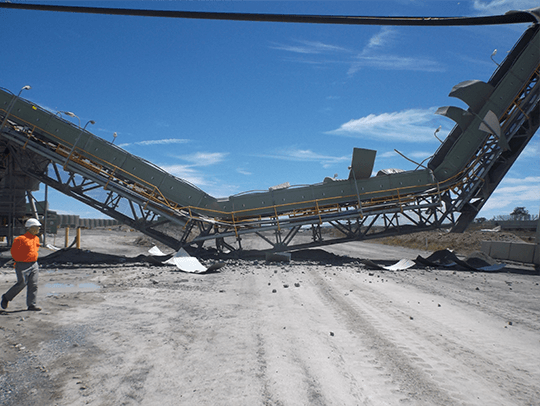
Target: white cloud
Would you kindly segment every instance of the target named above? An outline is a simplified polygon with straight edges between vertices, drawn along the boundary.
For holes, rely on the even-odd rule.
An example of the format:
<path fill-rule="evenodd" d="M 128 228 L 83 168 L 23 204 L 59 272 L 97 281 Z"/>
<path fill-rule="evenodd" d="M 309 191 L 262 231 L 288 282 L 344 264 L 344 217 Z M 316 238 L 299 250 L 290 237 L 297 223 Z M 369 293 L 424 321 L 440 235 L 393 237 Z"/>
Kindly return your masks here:
<path fill-rule="evenodd" d="M 297 149 L 292 148 L 281 151 L 277 154 L 269 155 L 265 155 L 261 157 L 292 161 L 309 162 L 319 162 L 325 169 L 337 163 L 346 162 L 350 160 L 349 156 L 336 157 L 332 156 L 319 154 L 314 152 L 310 150 Z"/>
<path fill-rule="evenodd" d="M 355 58 L 348 72 L 349 75 L 354 74 L 363 67 L 370 67 L 379 69 L 396 70 L 429 71 L 429 72 L 438 71 L 444 71 L 443 67 L 437 62 L 431 59 L 415 57 L 406 57 L 380 52 L 382 48 L 388 48 L 392 41 L 397 35 L 397 30 L 387 27 L 382 27 L 379 32 L 371 37 L 362 51 Z"/>
<path fill-rule="evenodd" d="M 414 152 L 406 153 L 406 156 L 417 159 L 424 159 L 431 156 L 433 153 L 433 151 L 428 152 L 424 151 L 412 151 Z"/>
<path fill-rule="evenodd" d="M 237 185 L 220 182 L 219 183 L 215 183 L 206 188 L 205 192 L 206 192 L 212 196 L 219 198 L 222 197 L 227 197 L 239 193 L 239 189 Z"/>
<path fill-rule="evenodd" d="M 359 119 L 355 119 L 341 125 L 338 129 L 327 132 L 331 134 L 362 138 L 368 138 L 380 140 L 408 141 L 409 142 L 428 142 L 436 141 L 433 134 L 438 125 L 438 117 L 434 113 L 437 109 L 431 108 L 429 109 L 410 109 L 399 112 L 385 113 L 377 115 L 371 114 Z"/>
<path fill-rule="evenodd" d="M 526 207 L 537 206 L 540 199 L 540 176 L 532 176 L 524 178 L 504 178 L 500 185 L 496 189 L 484 206 L 481 212 L 482 216 L 490 218 L 495 215 L 510 214 L 514 207 L 522 206 Z M 532 212 L 530 214 L 537 214 Z"/>
<path fill-rule="evenodd" d="M 159 140 L 147 140 L 139 141 L 131 143 L 123 143 L 117 144 L 119 147 L 124 148 L 131 145 L 139 145 L 143 146 L 158 145 L 181 144 L 183 144 L 191 142 L 191 140 L 187 139 L 161 139 Z"/>
<path fill-rule="evenodd" d="M 163 139 L 159 140 L 149 140 L 136 142 L 133 144 L 138 145 L 146 145 L 144 146 L 150 145 L 154 145 L 175 144 L 182 144 L 190 142 L 190 140 L 186 139 Z"/>
<path fill-rule="evenodd" d="M 217 152 L 213 153 L 207 152 L 198 152 L 190 155 L 187 155 L 178 157 L 191 163 L 195 166 L 207 166 L 216 164 L 222 162 L 229 153 Z"/>
<path fill-rule="evenodd" d="M 529 143 L 521 153 L 521 157 L 530 158 L 538 158 L 540 155 L 540 138 L 535 140 L 534 139 L 529 142 Z"/>
<path fill-rule="evenodd" d="M 191 183 L 198 186 L 207 186 L 211 184 L 203 174 L 189 165 L 182 165 L 174 164 L 172 165 L 162 165 L 161 168 L 167 172 L 182 179 L 186 180 Z"/>
<path fill-rule="evenodd" d="M 376 34 L 370 38 L 366 47 L 365 50 L 372 49 L 380 48 L 388 44 L 396 35 L 396 31 L 389 27 L 382 27 L 380 31 Z"/>
<path fill-rule="evenodd" d="M 350 53 L 351 51 L 345 48 L 316 41 L 298 40 L 300 41 L 295 41 L 300 45 L 294 45 L 274 44 L 271 48 L 273 49 L 282 50 L 295 53 L 304 54 L 319 54 L 333 52 L 341 52 Z"/>
<path fill-rule="evenodd" d="M 252 172 L 250 172 L 242 168 L 237 168 L 236 171 L 237 172 L 244 175 L 252 175 Z"/>
<path fill-rule="evenodd" d="M 379 31 L 368 40 L 366 45 L 359 51 L 339 46 L 315 41 L 306 41 L 308 40 L 296 41 L 293 45 L 275 44 L 270 48 L 302 55 L 302 57 L 290 59 L 291 61 L 317 65 L 339 64 L 349 66 L 348 75 L 352 75 L 362 68 L 366 67 L 371 68 L 391 70 L 397 70 L 426 71 L 430 72 L 439 71 L 445 71 L 444 67 L 436 61 L 428 58 L 409 56 L 401 56 L 382 52 L 393 42 L 392 40 L 397 37 L 398 32 L 394 29 L 387 27 L 382 27 Z M 310 60 L 304 57 L 310 55 Z M 328 57 L 332 54 L 332 58 Z M 340 58 L 336 60 L 336 56 Z"/>
<path fill-rule="evenodd" d="M 351 66 L 348 71 L 348 74 L 351 75 L 359 71 L 361 68 L 366 67 L 389 70 L 399 70 L 435 72 L 441 72 L 446 69 L 436 61 L 425 58 L 406 57 L 384 54 L 380 55 L 371 56 L 359 55 L 351 64 Z"/>
<path fill-rule="evenodd" d="M 199 187 L 211 187 L 217 190 L 216 185 L 220 182 L 213 181 L 214 175 L 206 173 L 199 168 L 217 164 L 223 161 L 228 154 L 226 153 L 218 153 L 198 152 L 191 155 L 185 155 L 178 158 L 182 159 L 191 163 L 189 164 L 176 164 L 160 165 L 161 168 L 171 174 L 187 181 Z M 209 193 L 206 189 L 205 191 Z"/>
<path fill-rule="evenodd" d="M 478 11 L 482 12 L 483 14 L 492 15 L 503 14 L 511 10 L 525 10 L 538 7 L 538 0 L 497 0 L 487 1 L 475 0 L 473 3 L 473 8 Z"/>
<path fill-rule="evenodd" d="M 395 158 L 399 155 L 394 151 L 386 151 L 388 152 L 381 153 L 377 153 L 377 158 Z"/>

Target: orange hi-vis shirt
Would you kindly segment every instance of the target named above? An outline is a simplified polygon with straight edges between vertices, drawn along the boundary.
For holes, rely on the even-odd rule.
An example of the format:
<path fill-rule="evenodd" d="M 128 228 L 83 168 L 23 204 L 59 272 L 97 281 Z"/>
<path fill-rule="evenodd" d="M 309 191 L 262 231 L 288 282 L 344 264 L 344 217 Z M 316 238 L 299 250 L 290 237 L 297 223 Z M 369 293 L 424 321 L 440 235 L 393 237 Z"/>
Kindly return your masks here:
<path fill-rule="evenodd" d="M 36 262 L 38 258 L 38 251 L 40 246 L 39 237 L 30 233 L 31 232 L 26 232 L 25 234 L 16 238 L 13 242 L 11 249 L 11 254 L 15 262 Z"/>

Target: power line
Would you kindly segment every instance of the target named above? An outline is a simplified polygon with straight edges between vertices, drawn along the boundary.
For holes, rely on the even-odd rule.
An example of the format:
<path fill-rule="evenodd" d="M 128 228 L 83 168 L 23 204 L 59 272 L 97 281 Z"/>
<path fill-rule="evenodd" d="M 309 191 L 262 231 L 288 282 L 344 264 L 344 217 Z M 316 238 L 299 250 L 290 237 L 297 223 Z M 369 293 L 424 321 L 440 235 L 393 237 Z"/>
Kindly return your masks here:
<path fill-rule="evenodd" d="M 76 13 L 152 17 L 241 21 L 296 23 L 326 24 L 365 25 L 422 26 L 448 26 L 481 25 L 515 24 L 520 23 L 538 23 L 539 17 L 535 14 L 540 14 L 540 8 L 529 11 L 513 11 L 503 15 L 475 17 L 387 17 L 365 16 L 342 16 L 282 14 L 236 13 L 214 12 L 198 12 L 159 10 L 113 8 L 71 6 L 9 3 L 0 3 L 0 8 L 42 11 L 69 12 Z"/>

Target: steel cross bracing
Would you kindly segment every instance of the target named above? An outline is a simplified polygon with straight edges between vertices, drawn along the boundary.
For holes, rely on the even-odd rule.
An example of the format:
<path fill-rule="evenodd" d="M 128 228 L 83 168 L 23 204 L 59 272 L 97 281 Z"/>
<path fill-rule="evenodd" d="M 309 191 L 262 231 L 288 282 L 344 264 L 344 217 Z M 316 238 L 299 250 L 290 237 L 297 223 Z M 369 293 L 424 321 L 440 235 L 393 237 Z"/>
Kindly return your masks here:
<path fill-rule="evenodd" d="M 463 177 L 463 181 L 457 184 L 452 191 L 456 196 L 452 198 L 453 204 L 449 206 L 451 212 L 462 212 L 452 232 L 463 232 L 481 209 L 540 126 L 540 64 L 528 82 L 523 88 L 514 101 L 500 120 L 500 126 L 502 130 L 502 134 L 508 142 L 510 148 L 506 151 L 502 150 L 495 135 L 489 133 L 484 144 L 477 152 L 476 157 L 470 164 Z"/>
<path fill-rule="evenodd" d="M 182 216 L 174 213 L 168 206 L 159 207 L 155 202 L 151 204 L 140 195 L 127 187 L 116 182 L 111 182 L 110 178 L 84 165 L 70 163 L 69 170 L 65 169 L 65 157 L 40 140 L 34 135 L 30 138 L 24 128 L 13 126 L 5 126 L 2 132 L 2 136 L 9 140 L 8 147 L 12 155 L 26 174 L 55 189 L 88 205 L 99 211 L 128 225 L 171 247 L 177 248 L 181 244 L 179 240 L 156 229 L 163 224 L 172 221 L 180 227 L 186 223 Z M 40 160 L 35 158 L 48 159 L 49 164 L 44 171 Z"/>
<path fill-rule="evenodd" d="M 37 131 L 12 123 L 4 127 L 2 136 L 9 141 L 9 146 L 20 166 L 30 176 L 174 248 L 189 245 L 200 247 L 209 240 L 215 240 L 219 249 L 241 250 L 243 234 L 254 234 L 265 240 L 273 250 L 284 250 L 310 246 L 318 246 L 353 240 L 369 239 L 438 228 L 448 224 L 456 231 L 469 224 L 521 151 L 538 128 L 538 107 L 539 92 L 538 69 L 500 122 L 511 149 L 503 153 L 494 135 L 487 134 L 485 141 L 465 170 L 442 189 L 435 183 L 420 193 L 400 196 L 399 191 L 378 201 L 359 196 L 359 200 L 348 205 L 330 206 L 318 200 L 311 209 L 272 217 L 235 221 L 234 212 L 231 221 L 198 217 L 179 208 L 148 198 L 151 193 L 127 183 L 103 170 L 100 165 L 71 153 L 63 145 L 52 145 L 50 141 L 40 137 Z M 312 237 L 310 242 L 293 243 L 302 227 L 311 229 Z M 329 225 L 340 233 L 323 232 L 324 225 Z M 44 172 L 42 162 L 43 157 L 51 162 Z"/>
<path fill-rule="evenodd" d="M 250 222 L 249 226 L 238 226 L 221 224 L 209 227 L 191 240 L 190 244 L 202 245 L 205 241 L 216 240 L 218 248 L 225 248 L 229 250 L 242 250 L 242 237 L 247 234 L 254 234 L 268 243 L 268 251 L 281 251 L 335 244 L 355 240 L 365 240 L 440 228 L 444 217 L 444 202 L 440 199 L 439 194 L 432 190 L 425 194 L 422 194 L 402 202 L 386 202 L 382 204 L 361 210 L 355 207 L 351 207 L 335 213 L 321 213 L 303 218 L 289 217 L 283 216 L 279 218 L 262 220 Z M 295 238 L 299 236 L 299 232 L 302 228 L 310 230 L 311 234 L 310 242 L 304 238 L 297 238 L 302 241 L 295 243 Z M 447 215 L 449 224 L 451 224 L 453 217 Z M 328 232 L 333 229 L 338 232 Z"/>

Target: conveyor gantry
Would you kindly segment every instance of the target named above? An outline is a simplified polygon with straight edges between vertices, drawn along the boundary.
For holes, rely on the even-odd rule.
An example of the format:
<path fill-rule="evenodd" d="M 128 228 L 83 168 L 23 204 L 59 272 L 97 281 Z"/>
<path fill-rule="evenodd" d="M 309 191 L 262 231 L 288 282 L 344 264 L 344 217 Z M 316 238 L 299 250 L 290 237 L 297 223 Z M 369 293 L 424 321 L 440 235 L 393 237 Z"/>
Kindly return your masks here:
<path fill-rule="evenodd" d="M 216 240 L 218 248 L 242 249 L 241 235 L 254 233 L 267 241 L 271 250 L 286 250 L 435 229 L 448 225 L 455 231 L 462 232 L 474 218 L 540 126 L 540 24 L 529 27 L 488 82 L 470 81 L 455 86 L 450 94 L 468 104 L 468 110 L 452 107 L 441 108 L 437 112 L 454 120 L 457 124 L 427 164 L 414 170 L 371 177 L 376 151 L 354 149 L 349 179 L 338 180 L 326 178 L 324 182 L 307 186 L 275 188 L 268 191 L 245 193 L 218 200 L 186 181 L 170 174 L 142 158 L 133 155 L 19 96 L 0 90 L 0 142 L 4 147 L 3 160 L 9 155 L 25 175 L 44 183 L 176 249 L 182 246 L 201 246 L 207 241 Z M 312 242 L 292 244 L 302 226 L 312 230 Z M 322 235 L 323 224 L 328 224 L 340 231 L 340 236 Z"/>

